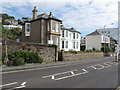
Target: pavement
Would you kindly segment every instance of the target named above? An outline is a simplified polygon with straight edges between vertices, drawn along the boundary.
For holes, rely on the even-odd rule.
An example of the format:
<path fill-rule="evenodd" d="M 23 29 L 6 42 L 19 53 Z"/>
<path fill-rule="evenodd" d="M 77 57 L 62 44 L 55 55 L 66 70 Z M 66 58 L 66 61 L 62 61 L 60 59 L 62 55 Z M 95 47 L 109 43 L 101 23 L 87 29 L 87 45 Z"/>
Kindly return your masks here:
<path fill-rule="evenodd" d="M 118 73 L 119 71 L 119 63 L 115 62 L 114 57 L 100 57 L 102 58 L 91 59 L 81 60 L 71 61 L 55 62 L 57 63 L 44 64 L 40 67 L 38 68 L 21 70 L 11 71 L 2 72 L 2 83 L 0 86 L 0 88 L 4 88 L 4 90 L 10 90 L 22 88 L 25 89 L 33 89 L 31 90 L 38 88 L 78 88 L 82 89 L 84 88 L 97 90 L 96 89 L 114 90 L 117 89 L 120 84 L 119 81 Z M 5 71 L 5 66 L 4 69 Z"/>
<path fill-rule="evenodd" d="M 19 66 L 2 66 L 2 72 L 14 71 L 19 70 L 33 69 L 37 68 L 46 67 L 56 66 L 70 64 L 75 63 L 79 63 L 83 64 L 86 63 L 99 61 L 104 60 L 108 60 L 106 59 L 110 57 L 106 57 L 104 58 L 105 57 L 100 57 L 98 60 L 97 58 L 89 59 L 77 60 L 65 61 L 61 61 L 53 62 L 46 64 L 30 64 Z M 114 57 L 111 57 L 114 61 L 115 60 Z"/>

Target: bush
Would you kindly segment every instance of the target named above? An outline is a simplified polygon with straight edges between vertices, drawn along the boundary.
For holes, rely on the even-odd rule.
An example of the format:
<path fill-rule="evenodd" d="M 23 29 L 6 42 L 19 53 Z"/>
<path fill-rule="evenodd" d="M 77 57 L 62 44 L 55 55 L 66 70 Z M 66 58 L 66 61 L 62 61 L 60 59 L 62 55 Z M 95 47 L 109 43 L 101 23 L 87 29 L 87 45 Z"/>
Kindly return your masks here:
<path fill-rule="evenodd" d="M 14 64 L 14 66 L 24 65 L 25 64 L 24 59 L 20 57 L 21 58 L 16 58 L 16 59 L 13 64 Z"/>
<path fill-rule="evenodd" d="M 75 51 L 70 51 L 70 53 L 78 54 L 77 53 L 79 52 Z"/>
<path fill-rule="evenodd" d="M 102 47 L 101 50 L 102 52 L 107 52 L 105 53 L 110 52 L 110 49 L 107 47 Z M 105 50 L 106 51 L 104 51 L 104 50 Z"/>
<path fill-rule="evenodd" d="M 13 66 L 24 65 L 26 63 L 42 63 L 43 62 L 43 58 L 39 56 L 37 52 L 33 53 L 35 52 L 29 53 L 31 52 L 20 51 L 16 51 L 18 52 L 9 53 L 8 55 L 9 63 L 7 64 L 8 66 L 15 65 Z"/>

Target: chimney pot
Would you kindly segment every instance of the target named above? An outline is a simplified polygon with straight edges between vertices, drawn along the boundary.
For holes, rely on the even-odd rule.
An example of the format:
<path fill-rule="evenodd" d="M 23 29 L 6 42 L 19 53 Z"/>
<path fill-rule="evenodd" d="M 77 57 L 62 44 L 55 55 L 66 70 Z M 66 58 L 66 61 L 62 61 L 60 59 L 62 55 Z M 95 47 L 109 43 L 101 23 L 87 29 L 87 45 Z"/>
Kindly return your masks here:
<path fill-rule="evenodd" d="M 51 11 L 49 16 L 52 16 L 52 12 Z"/>

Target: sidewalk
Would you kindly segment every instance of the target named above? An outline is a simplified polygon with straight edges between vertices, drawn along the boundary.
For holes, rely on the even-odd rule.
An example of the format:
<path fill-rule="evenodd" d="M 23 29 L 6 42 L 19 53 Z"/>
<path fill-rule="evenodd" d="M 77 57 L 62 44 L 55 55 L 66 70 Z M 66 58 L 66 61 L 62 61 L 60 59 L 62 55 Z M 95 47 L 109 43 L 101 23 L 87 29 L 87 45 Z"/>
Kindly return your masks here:
<path fill-rule="evenodd" d="M 80 63 L 81 64 L 93 62 L 106 60 L 113 59 L 113 62 L 115 60 L 114 57 L 102 57 L 98 58 L 90 59 L 79 60 L 65 61 L 59 61 L 46 64 L 34 64 L 19 66 L 2 66 L 2 72 L 14 71 L 19 70 L 32 69 L 46 67 L 50 67 L 54 66 L 65 65 L 75 63 Z"/>

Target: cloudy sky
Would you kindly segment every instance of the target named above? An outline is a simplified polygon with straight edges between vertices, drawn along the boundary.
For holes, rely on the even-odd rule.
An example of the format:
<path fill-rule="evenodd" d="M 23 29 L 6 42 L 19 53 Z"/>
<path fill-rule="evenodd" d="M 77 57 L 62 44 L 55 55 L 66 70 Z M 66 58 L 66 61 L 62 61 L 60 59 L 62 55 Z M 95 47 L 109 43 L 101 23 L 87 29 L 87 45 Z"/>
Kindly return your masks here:
<path fill-rule="evenodd" d="M 0 10 L 0 13 L 6 13 L 12 16 L 15 16 L 16 19 L 24 17 L 28 17 L 32 18 L 32 11 L 35 5 L 36 6 L 37 6 L 38 11 L 38 15 L 42 13 L 46 13 L 49 14 L 49 12 L 52 12 L 54 16 L 60 19 L 62 19 L 64 26 L 69 28 L 70 27 L 74 27 L 74 28 L 82 33 L 82 37 L 83 36 L 97 29 L 102 28 L 105 26 L 103 25 L 108 25 L 106 28 L 117 28 L 118 26 L 118 1 L 120 0 L 2 0 L 2 6 Z M 115 24 L 111 26 L 110 23 L 114 23 Z"/>

